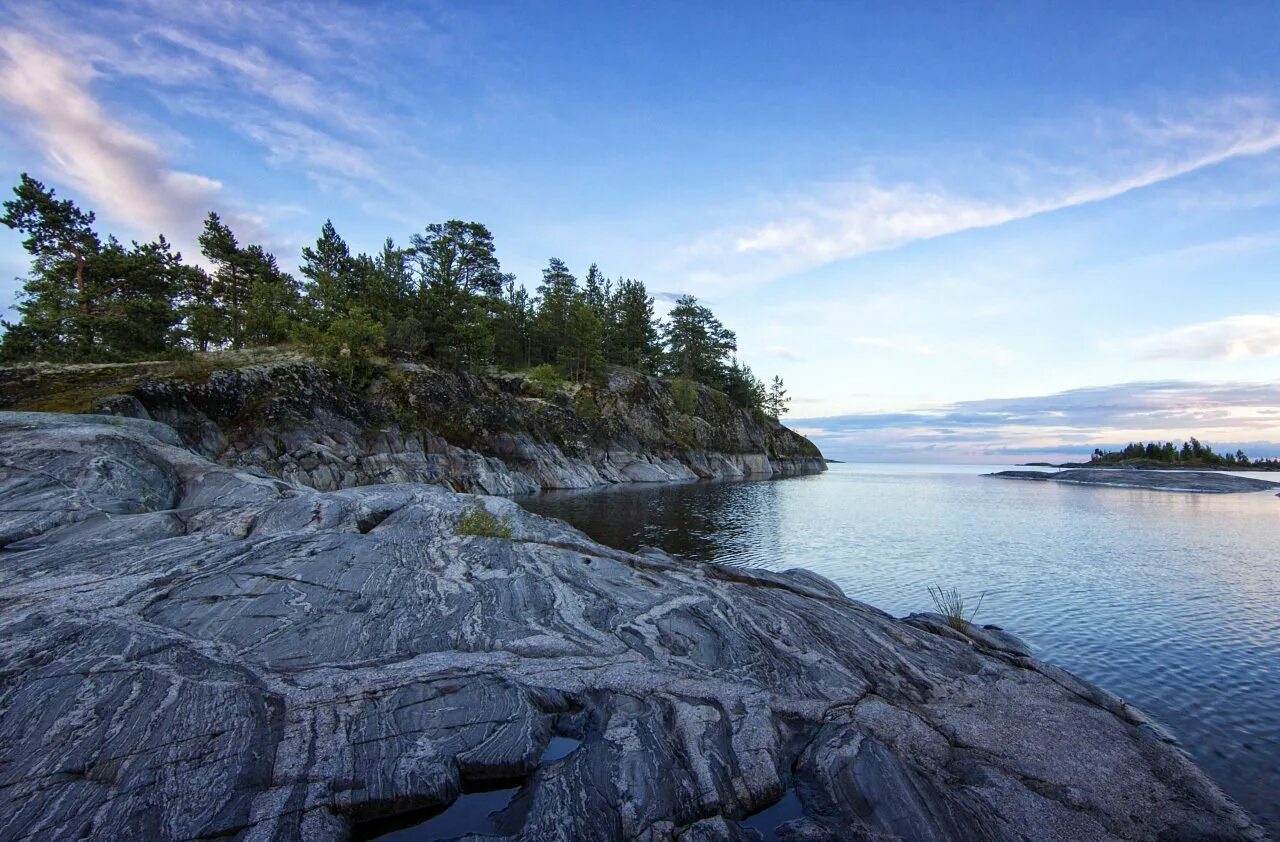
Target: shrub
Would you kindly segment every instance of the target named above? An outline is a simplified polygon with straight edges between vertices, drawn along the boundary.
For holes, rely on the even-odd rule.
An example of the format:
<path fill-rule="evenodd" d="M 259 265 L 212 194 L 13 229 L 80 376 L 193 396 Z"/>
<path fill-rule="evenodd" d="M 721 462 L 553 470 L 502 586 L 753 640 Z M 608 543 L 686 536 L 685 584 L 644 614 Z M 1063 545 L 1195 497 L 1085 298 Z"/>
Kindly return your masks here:
<path fill-rule="evenodd" d="M 697 389 L 689 379 L 680 378 L 672 381 L 672 395 L 676 408 L 682 413 L 689 415 L 694 414 L 697 404 Z"/>
<path fill-rule="evenodd" d="M 940 585 L 928 587 L 929 592 L 937 612 L 945 617 L 948 625 L 959 631 L 964 632 L 977 613 L 985 596 L 983 592 L 967 618 L 964 615 L 965 600 L 956 588 L 945 589 Z"/>
<path fill-rule="evenodd" d="M 584 386 L 580 388 L 574 397 L 573 402 L 574 410 L 578 417 L 585 421 L 594 421 L 600 419 L 601 413 L 595 399 L 594 391 L 589 387 Z"/>
<path fill-rule="evenodd" d="M 462 512 L 455 533 L 461 536 L 473 536 L 505 539 L 509 540 L 512 535 L 512 523 L 509 515 L 499 518 L 490 513 L 477 503 Z"/>
<path fill-rule="evenodd" d="M 323 330 L 312 329 L 303 331 L 303 338 L 314 354 L 343 379 L 349 387 L 363 388 L 374 369 L 372 357 L 383 348 L 384 334 L 381 326 L 363 309 L 354 306 L 348 313 L 334 320 Z"/>
<path fill-rule="evenodd" d="M 565 387 L 565 380 L 555 366 L 548 364 L 542 364 L 529 371 L 522 385 L 522 391 L 540 398 L 551 398 Z"/>

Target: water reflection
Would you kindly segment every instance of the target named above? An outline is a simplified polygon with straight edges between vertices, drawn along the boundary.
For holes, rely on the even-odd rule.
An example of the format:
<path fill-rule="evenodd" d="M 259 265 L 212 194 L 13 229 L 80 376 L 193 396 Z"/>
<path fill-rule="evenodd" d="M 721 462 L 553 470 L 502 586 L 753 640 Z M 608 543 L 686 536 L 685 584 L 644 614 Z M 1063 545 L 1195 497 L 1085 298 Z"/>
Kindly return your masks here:
<path fill-rule="evenodd" d="M 1040 654 L 1118 693 L 1170 725 L 1204 769 L 1280 838 L 1280 666 L 1280 550 L 1275 542 L 1280 503 L 1272 494 L 1203 495 L 1004 481 L 977 476 L 1006 466 L 951 468 L 835 465 L 827 474 L 779 481 L 618 487 L 601 491 L 548 493 L 520 501 L 530 509 L 569 521 L 605 544 L 630 549 L 652 544 L 680 556 L 777 569 L 804 566 L 835 580 L 849 594 L 898 615 L 928 608 L 927 586 L 938 581 L 972 595 L 987 592 L 980 619 L 1001 624 L 1029 640 Z"/>

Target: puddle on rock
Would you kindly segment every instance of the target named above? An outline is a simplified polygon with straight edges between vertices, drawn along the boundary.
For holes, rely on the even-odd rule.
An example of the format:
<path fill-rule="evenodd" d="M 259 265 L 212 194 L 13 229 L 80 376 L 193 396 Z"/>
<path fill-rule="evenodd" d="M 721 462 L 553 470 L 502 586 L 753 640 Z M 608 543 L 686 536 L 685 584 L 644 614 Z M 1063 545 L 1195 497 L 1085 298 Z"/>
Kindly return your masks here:
<path fill-rule="evenodd" d="M 444 810 L 421 812 L 382 821 L 357 830 L 354 838 L 384 842 L 443 842 L 470 834 L 488 835 L 498 832 L 491 816 L 507 807 L 519 790 L 523 781 L 514 783 L 510 780 L 499 782 L 492 788 L 466 787 L 460 796 Z M 581 740 L 554 735 L 539 759 L 539 766 L 566 758 L 581 745 Z"/>
<path fill-rule="evenodd" d="M 779 838 L 775 831 L 779 826 L 789 821 L 803 817 L 804 813 L 803 805 L 792 789 L 788 788 L 779 801 L 759 812 L 747 817 L 739 823 L 742 827 L 754 830 L 761 834 L 764 842 L 776 842 Z"/>
<path fill-rule="evenodd" d="M 561 759 L 569 755 L 581 745 L 581 740 L 568 737 L 553 736 L 539 760 L 539 765 L 544 765 Z"/>
<path fill-rule="evenodd" d="M 497 785 L 502 788 L 484 789 L 474 788 L 464 792 L 444 810 L 437 812 L 421 812 L 367 826 L 362 833 L 358 828 L 353 838 L 367 840 L 377 839 L 381 842 L 442 842 L 471 834 L 489 835 L 497 833 L 491 815 L 506 808 L 519 789 L 519 785 L 512 786 L 508 780 Z"/>

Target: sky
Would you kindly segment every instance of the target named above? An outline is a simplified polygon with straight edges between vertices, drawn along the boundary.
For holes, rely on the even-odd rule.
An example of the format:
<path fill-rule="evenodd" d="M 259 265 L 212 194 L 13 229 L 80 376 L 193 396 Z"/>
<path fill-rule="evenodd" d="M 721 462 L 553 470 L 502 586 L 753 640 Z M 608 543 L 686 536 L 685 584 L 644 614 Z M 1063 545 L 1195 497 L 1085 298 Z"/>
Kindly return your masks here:
<path fill-rule="evenodd" d="M 371 251 L 448 218 L 476 219 L 492 229 L 503 266 L 532 288 L 548 258 L 643 280 L 662 302 L 695 293 L 737 334 L 741 358 L 762 378 L 783 377 L 792 398 L 789 424 L 809 434 L 832 459 L 983 462 L 1071 456 L 1137 439 L 1197 437 L 1223 449 L 1280 457 L 1280 61 L 1280 3 L 499 3 L 33 2 L 6 0 L 0 22 L 0 173 L 30 173 L 98 214 L 99 228 L 131 240 L 166 234 L 190 257 L 203 215 L 217 209 L 245 241 L 264 243 L 288 268 L 328 217 L 356 250 Z M 17 233 L 0 229 L 0 311 L 10 317 L 26 264 Z"/>

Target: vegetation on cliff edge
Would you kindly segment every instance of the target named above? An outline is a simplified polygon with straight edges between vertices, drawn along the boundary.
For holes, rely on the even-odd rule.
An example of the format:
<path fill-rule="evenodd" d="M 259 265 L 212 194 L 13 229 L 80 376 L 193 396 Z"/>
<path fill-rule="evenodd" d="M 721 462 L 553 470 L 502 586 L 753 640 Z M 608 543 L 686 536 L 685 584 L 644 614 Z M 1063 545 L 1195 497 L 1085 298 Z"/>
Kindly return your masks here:
<path fill-rule="evenodd" d="M 725 393 L 738 406 L 777 418 L 786 413 L 789 399 L 780 377 L 767 386 L 736 358 L 737 337 L 692 295 L 681 296 L 664 320 L 655 319 L 654 300 L 640 280 L 607 277 L 593 263 L 581 281 L 558 258 L 551 258 L 533 295 L 498 263 L 492 233 L 479 222 L 448 221 L 428 225 L 402 248 L 388 237 L 378 254 L 354 254 L 329 220 L 313 245 L 302 249 L 301 281 L 281 269 L 275 257 L 260 245 L 243 243 L 217 213 L 209 212 L 198 244 L 210 271 L 185 261 L 163 236 L 150 243 L 124 245 L 112 235 L 103 240 L 94 227 L 95 218 L 24 172 L 0 221 L 23 234 L 32 264 L 16 307 L 20 319 L 2 326 L 0 361 L 115 362 L 185 357 L 195 352 L 257 348 L 299 342 L 350 385 L 360 385 L 371 375 L 376 356 L 405 361 L 432 360 L 471 368 L 533 369 L 535 381 L 546 383 L 548 370 L 579 384 L 598 378 L 606 365 L 626 366 L 645 373 L 699 383 Z"/>

